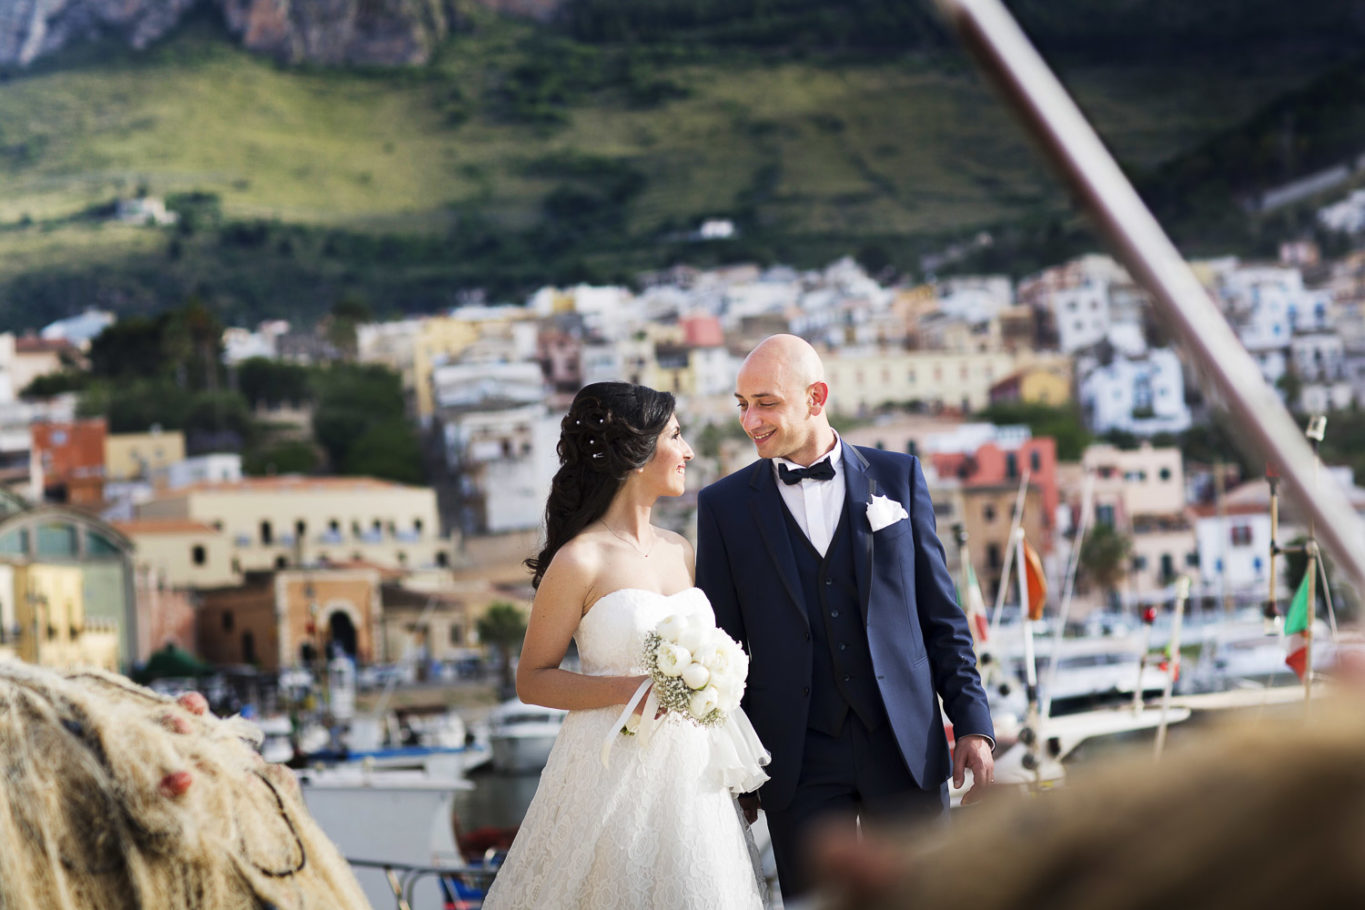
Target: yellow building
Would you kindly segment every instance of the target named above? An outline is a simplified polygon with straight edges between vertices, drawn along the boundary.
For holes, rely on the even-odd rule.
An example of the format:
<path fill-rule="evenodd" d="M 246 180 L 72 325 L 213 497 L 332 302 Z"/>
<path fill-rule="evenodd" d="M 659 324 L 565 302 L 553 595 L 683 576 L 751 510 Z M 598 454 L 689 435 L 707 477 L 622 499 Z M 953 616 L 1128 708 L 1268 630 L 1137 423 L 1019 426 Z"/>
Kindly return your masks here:
<path fill-rule="evenodd" d="M 958 353 L 946 351 L 920 351 L 845 349 L 824 354 L 824 363 L 831 390 L 830 408 L 836 413 L 854 414 L 886 406 L 918 402 L 930 408 L 971 412 L 983 409 L 989 402 L 989 390 L 995 382 L 1013 372 L 1018 366 L 1018 356 L 1008 353 Z"/>
<path fill-rule="evenodd" d="M 1053 406 L 1065 404 L 1072 400 L 1073 368 L 1070 358 L 1064 355 L 1052 355 L 1023 367 L 994 385 L 989 392 L 992 403 L 1015 401 Z"/>
<path fill-rule="evenodd" d="M 205 588 L 239 584 L 243 573 L 232 569 L 232 554 L 226 534 L 209 524 L 199 521 L 171 518 L 113 522 L 115 527 L 135 543 L 135 564 L 138 569 L 154 569 L 165 584 L 175 588 Z"/>
<path fill-rule="evenodd" d="M 435 492 L 430 488 L 408 486 L 367 477 L 308 477 L 290 475 L 247 479 L 232 483 L 204 483 L 165 492 L 137 507 L 137 520 L 172 519 L 206 524 L 224 535 L 229 550 L 228 568 L 231 573 L 325 563 L 363 562 L 398 569 L 448 565 L 450 557 L 449 541 L 440 536 Z"/>
<path fill-rule="evenodd" d="M 114 481 L 137 480 L 150 480 L 153 472 L 185 459 L 185 443 L 183 431 L 175 430 L 133 434 L 110 434 L 105 437 L 104 457 L 106 479 Z"/>
<path fill-rule="evenodd" d="M 0 562 L 0 621 L 5 629 L 4 644 L 14 656 L 38 665 L 61 668 L 93 666 L 116 671 L 119 661 L 119 632 L 116 624 L 90 619 L 85 610 L 83 571 L 77 565 Z"/>

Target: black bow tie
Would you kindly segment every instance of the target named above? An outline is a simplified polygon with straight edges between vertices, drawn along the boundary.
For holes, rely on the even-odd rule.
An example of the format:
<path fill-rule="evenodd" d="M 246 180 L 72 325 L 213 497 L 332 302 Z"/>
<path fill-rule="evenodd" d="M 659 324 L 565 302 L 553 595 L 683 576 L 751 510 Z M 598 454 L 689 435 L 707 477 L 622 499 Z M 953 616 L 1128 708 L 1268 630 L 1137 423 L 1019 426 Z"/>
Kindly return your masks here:
<path fill-rule="evenodd" d="M 778 468 L 780 479 L 786 484 L 790 485 L 799 483 L 803 479 L 809 478 L 813 480 L 822 481 L 832 480 L 835 476 L 835 472 L 831 459 L 827 457 L 807 468 L 790 468 L 785 464 L 779 463 Z"/>

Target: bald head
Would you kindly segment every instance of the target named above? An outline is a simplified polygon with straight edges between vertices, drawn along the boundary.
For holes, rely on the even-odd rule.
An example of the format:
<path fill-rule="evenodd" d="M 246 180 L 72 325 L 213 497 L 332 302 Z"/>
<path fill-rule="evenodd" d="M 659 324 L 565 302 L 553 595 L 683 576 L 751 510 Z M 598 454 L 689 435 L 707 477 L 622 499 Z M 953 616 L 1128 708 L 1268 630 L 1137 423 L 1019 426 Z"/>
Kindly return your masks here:
<path fill-rule="evenodd" d="M 817 352 L 808 342 L 797 336 L 789 334 L 780 334 L 767 337 L 753 349 L 742 364 L 740 372 L 772 376 L 786 391 L 798 392 L 818 382 L 825 382 L 823 365 Z"/>
<path fill-rule="evenodd" d="M 736 391 L 743 428 L 754 441 L 760 457 L 782 457 L 808 466 L 813 458 L 822 456 L 833 446 L 835 438 L 825 413 L 828 397 L 828 389 L 820 356 L 808 342 L 794 335 L 782 334 L 766 338 L 746 358 L 738 373 Z"/>

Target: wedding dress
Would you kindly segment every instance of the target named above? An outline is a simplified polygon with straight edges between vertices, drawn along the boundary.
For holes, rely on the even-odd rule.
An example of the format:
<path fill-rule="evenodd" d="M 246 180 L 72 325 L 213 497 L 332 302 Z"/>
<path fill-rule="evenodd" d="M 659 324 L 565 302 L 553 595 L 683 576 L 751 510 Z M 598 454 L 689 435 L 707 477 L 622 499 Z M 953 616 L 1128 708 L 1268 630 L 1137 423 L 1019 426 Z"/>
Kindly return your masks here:
<path fill-rule="evenodd" d="M 483 904 L 484 910 L 548 910 L 562 907 L 589 910 L 756 910 L 763 906 L 751 839 L 732 794 L 708 772 L 715 729 L 696 725 L 673 713 L 663 717 L 649 737 L 616 735 L 605 767 L 602 744 L 620 718 L 621 706 L 569 712 L 556 740 L 523 823 Z M 575 633 L 583 673 L 591 675 L 642 675 L 644 638 L 665 616 L 711 610 L 705 594 L 695 587 L 669 596 L 630 587 L 609 593 L 591 606 Z"/>

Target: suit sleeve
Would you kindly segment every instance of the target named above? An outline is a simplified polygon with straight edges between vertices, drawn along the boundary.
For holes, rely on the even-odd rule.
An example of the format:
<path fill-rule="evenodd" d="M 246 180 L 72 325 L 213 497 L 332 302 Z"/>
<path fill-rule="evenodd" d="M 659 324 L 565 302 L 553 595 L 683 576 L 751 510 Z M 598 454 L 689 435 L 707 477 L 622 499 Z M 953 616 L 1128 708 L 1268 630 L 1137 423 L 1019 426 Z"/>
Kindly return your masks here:
<path fill-rule="evenodd" d="M 947 568 L 944 549 L 938 536 L 932 502 L 918 460 L 913 459 L 910 473 L 910 516 L 913 526 L 916 607 L 936 689 L 957 735 L 978 734 L 995 739 L 986 695 L 977 669 L 974 647 L 967 619 L 957 600 L 953 583 Z"/>
<path fill-rule="evenodd" d="M 709 491 L 703 490 L 698 499 L 698 534 L 696 557 L 696 584 L 708 596 L 719 627 L 748 650 L 748 640 L 733 580 L 732 568 Z"/>

